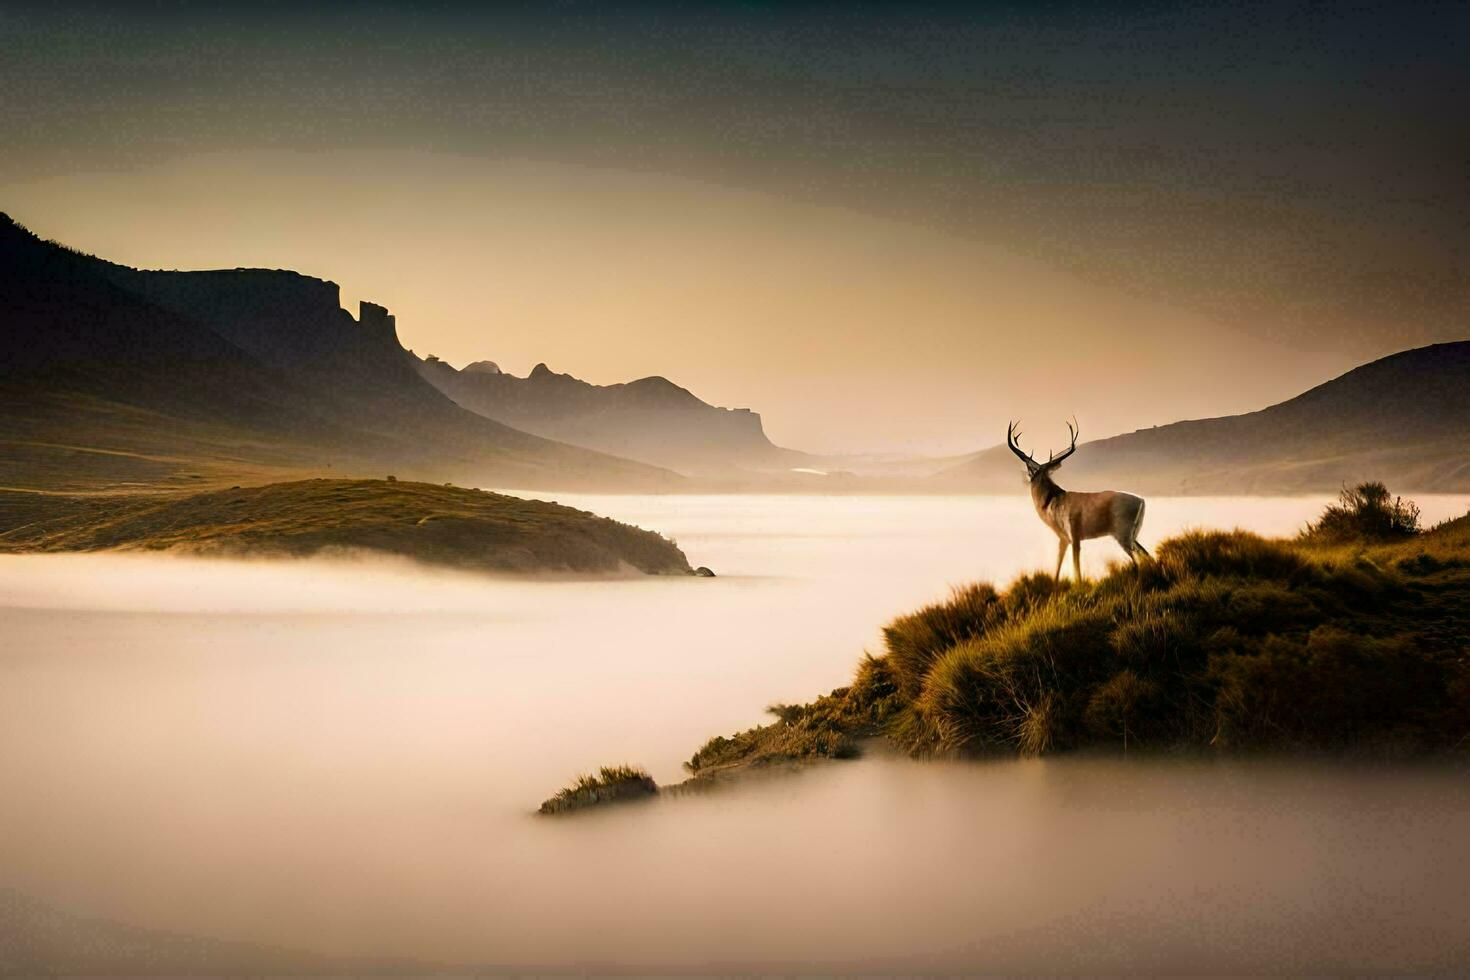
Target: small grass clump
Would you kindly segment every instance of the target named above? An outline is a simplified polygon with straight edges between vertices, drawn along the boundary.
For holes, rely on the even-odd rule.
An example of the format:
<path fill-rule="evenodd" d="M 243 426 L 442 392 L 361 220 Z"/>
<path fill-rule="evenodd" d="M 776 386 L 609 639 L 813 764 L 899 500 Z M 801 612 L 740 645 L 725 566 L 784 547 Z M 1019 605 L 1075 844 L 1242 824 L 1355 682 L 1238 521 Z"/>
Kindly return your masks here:
<path fill-rule="evenodd" d="M 718 735 L 707 742 L 684 765 L 691 776 L 709 778 L 729 769 L 819 758 L 848 758 L 857 755 L 861 738 L 880 734 L 886 724 L 892 720 L 901 702 L 894 674 L 887 660 L 865 656 L 850 687 L 838 688 L 806 705 L 774 705 L 767 709 L 778 720 L 728 737 Z"/>
<path fill-rule="evenodd" d="M 580 775 L 573 783 L 542 803 L 537 811 L 542 815 L 558 815 L 570 813 L 601 804 L 647 799 L 658 794 L 658 787 L 647 771 L 638 767 L 622 765 L 613 767 L 603 767 L 594 775 Z"/>

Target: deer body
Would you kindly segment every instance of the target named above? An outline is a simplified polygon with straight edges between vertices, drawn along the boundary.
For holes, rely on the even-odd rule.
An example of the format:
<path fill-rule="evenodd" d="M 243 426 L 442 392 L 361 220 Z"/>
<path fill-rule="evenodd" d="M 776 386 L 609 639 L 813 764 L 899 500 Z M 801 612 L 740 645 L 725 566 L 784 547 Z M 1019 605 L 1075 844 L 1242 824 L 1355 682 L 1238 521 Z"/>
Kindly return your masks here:
<path fill-rule="evenodd" d="M 1134 564 L 1139 554 L 1149 556 L 1137 539 L 1144 518 L 1145 501 L 1136 495 L 1119 491 L 1081 492 L 1064 490 L 1055 483 L 1050 474 L 1076 449 L 1077 430 L 1069 424 L 1073 443 L 1060 457 L 1053 456 L 1045 463 L 1040 463 L 1021 451 L 1015 440 L 1019 436 L 1013 424 L 1008 431 L 1007 446 L 1027 465 L 1031 496 L 1039 517 L 1058 536 L 1059 544 L 1055 576 L 1059 580 L 1066 551 L 1070 545 L 1073 556 L 1075 578 L 1081 582 L 1080 549 L 1083 540 L 1113 536 Z"/>

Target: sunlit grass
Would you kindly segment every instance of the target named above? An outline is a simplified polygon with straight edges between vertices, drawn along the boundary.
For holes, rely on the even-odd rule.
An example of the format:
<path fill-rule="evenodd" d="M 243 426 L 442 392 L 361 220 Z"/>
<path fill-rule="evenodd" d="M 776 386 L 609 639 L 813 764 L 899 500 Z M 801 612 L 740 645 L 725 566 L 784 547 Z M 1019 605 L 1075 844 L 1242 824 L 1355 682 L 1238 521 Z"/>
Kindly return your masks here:
<path fill-rule="evenodd" d="M 476 570 L 607 573 L 629 568 L 652 574 L 692 574 L 686 559 L 674 543 L 655 533 L 557 504 L 456 487 L 394 480 L 335 480 L 317 479 L 187 494 L 140 494 L 121 497 L 26 497 L 27 512 L 17 511 L 13 526 L 0 527 L 0 551 L 91 551 L 113 549 L 286 556 L 305 556 L 343 548 L 399 556 L 433 564 Z"/>
<path fill-rule="evenodd" d="M 884 655 L 864 658 L 854 684 L 802 706 L 776 706 L 776 722 L 708 742 L 686 765 L 695 774 L 776 760 L 852 755 L 863 737 L 882 735 L 914 755 L 1040 754 L 1081 749 L 1174 751 L 1283 749 L 1404 753 L 1466 748 L 1470 738 L 1470 514 L 1420 534 L 1406 520 L 1413 506 L 1367 490 L 1334 506 L 1316 529 L 1298 540 L 1269 539 L 1243 531 L 1194 531 L 1159 544 L 1155 562 L 1115 567 L 1099 579 L 1075 585 L 1038 574 L 1023 576 L 1005 590 L 983 583 L 955 590 L 949 599 L 898 618 L 884 628 Z M 1382 505 L 1391 511 L 1387 525 L 1373 509 Z"/>
<path fill-rule="evenodd" d="M 538 812 L 543 815 L 555 815 L 569 813 L 595 805 L 649 798 L 658 793 L 658 787 L 647 771 L 639 767 L 621 765 L 610 767 L 603 767 L 595 774 L 578 776 L 573 783 L 542 803 Z"/>

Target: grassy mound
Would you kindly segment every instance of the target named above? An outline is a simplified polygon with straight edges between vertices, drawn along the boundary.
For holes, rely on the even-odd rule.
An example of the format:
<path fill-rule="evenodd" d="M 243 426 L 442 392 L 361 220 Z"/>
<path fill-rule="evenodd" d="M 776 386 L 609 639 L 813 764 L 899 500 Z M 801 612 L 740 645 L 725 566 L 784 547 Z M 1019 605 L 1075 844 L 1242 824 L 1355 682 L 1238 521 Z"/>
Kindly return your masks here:
<path fill-rule="evenodd" d="M 608 573 L 630 568 L 649 574 L 693 574 L 686 558 L 674 543 L 657 534 L 557 504 L 456 487 L 387 480 L 331 480 L 319 479 L 183 495 L 169 494 L 79 497 L 11 495 L 16 501 L 0 500 L 0 551 L 90 551 L 114 549 L 304 556 L 335 549 L 358 549 L 411 558 L 434 564 L 480 571 Z"/>
<path fill-rule="evenodd" d="M 864 736 L 882 735 L 914 755 L 1038 754 L 1075 749 L 1222 750 L 1362 750 L 1397 754 L 1470 748 L 1470 520 L 1470 514 L 1425 533 L 1347 537 L 1310 533 L 1298 541 L 1270 540 L 1242 531 L 1189 533 L 1160 544 L 1155 562 L 1115 569 L 1097 581 L 1080 584 L 1027 575 L 1003 590 L 980 584 L 955 591 L 950 599 L 897 619 L 884 630 L 885 654 L 863 660 L 854 683 L 804 706 L 774 708 L 777 721 L 733 736 L 713 738 L 685 765 L 694 775 L 787 759 L 851 756 Z"/>
<path fill-rule="evenodd" d="M 596 775 L 583 775 L 540 805 L 538 812 L 543 815 L 556 815 L 572 813 L 596 805 L 645 799 L 658 794 L 658 788 L 651 776 L 642 768 L 625 766 L 602 767 Z"/>

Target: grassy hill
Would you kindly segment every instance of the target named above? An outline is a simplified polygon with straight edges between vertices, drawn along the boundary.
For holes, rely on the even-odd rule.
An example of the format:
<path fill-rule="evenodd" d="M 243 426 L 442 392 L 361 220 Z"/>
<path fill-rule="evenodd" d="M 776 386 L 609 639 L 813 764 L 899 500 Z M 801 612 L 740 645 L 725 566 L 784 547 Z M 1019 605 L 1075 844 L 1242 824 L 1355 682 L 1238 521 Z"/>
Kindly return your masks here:
<path fill-rule="evenodd" d="M 1416 510 L 1368 484 L 1344 495 L 1298 539 L 1267 539 L 1245 531 L 1196 531 L 1160 543 L 1155 562 L 1115 567 L 1100 579 L 1079 583 L 1026 574 L 1004 590 L 984 582 L 955 590 L 950 599 L 898 618 L 884 627 L 884 652 L 862 657 L 852 684 L 801 705 L 771 705 L 772 723 L 707 741 L 684 765 L 691 777 L 673 791 L 697 790 L 760 770 L 858 756 L 866 740 L 881 740 L 915 757 L 1017 756 L 1082 750 L 1168 752 L 1332 751 L 1397 756 L 1434 752 L 1470 753 L 1470 513 L 1420 535 Z M 542 812 L 565 812 L 660 792 L 640 769 L 622 766 L 585 778 L 546 802 Z"/>
<path fill-rule="evenodd" d="M 683 553 L 670 541 L 654 533 L 557 504 L 456 487 L 394 481 L 317 479 L 189 494 L 70 495 L 0 492 L 0 552 L 153 551 L 235 555 L 304 556 L 350 550 L 405 557 L 431 564 L 477 571 L 606 574 L 631 569 L 650 574 L 691 574 Z"/>
<path fill-rule="evenodd" d="M 1379 477 L 1413 492 L 1470 492 L 1470 457 L 1463 434 L 1470 431 L 1470 340 L 1405 351 L 1362 366 L 1280 404 L 1245 415 L 1179 422 L 1083 444 L 1058 481 L 1070 489 L 1118 488 L 1151 493 L 1272 494 L 1334 491 L 1344 484 Z M 966 490 L 1014 492 L 1021 469 L 1003 443 L 935 476 L 935 484 Z"/>

